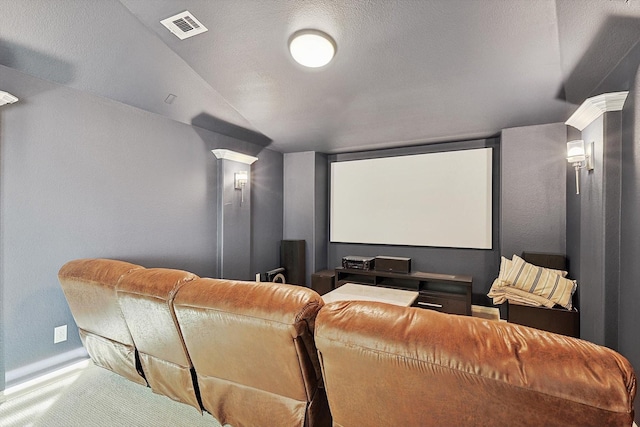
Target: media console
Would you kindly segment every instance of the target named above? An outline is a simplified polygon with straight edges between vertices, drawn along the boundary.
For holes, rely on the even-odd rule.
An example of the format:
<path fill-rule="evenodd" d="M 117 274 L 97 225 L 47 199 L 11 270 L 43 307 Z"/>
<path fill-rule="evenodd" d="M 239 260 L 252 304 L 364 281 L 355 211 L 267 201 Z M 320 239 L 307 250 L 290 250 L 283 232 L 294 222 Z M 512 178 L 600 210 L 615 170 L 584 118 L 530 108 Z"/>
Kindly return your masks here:
<path fill-rule="evenodd" d="M 422 272 L 402 273 L 355 269 L 339 268 L 335 268 L 335 280 L 336 288 L 345 283 L 355 283 L 399 289 L 418 291 L 419 295 L 412 306 L 454 314 L 471 315 L 472 276 L 463 275 L 452 275 Z"/>

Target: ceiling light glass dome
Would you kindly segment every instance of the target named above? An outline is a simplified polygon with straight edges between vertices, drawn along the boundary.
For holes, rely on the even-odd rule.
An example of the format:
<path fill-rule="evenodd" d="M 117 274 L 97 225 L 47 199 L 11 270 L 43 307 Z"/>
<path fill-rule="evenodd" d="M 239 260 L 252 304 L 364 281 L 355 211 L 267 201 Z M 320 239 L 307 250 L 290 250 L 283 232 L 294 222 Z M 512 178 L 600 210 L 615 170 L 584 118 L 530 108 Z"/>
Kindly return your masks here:
<path fill-rule="evenodd" d="M 331 61 L 335 54 L 336 50 L 336 46 L 335 42 L 330 36 L 323 32 L 316 30 L 302 30 L 293 34 L 289 41 L 289 49 L 291 54 L 295 61 L 306 67 L 315 68 L 321 67 L 326 65 Z"/>

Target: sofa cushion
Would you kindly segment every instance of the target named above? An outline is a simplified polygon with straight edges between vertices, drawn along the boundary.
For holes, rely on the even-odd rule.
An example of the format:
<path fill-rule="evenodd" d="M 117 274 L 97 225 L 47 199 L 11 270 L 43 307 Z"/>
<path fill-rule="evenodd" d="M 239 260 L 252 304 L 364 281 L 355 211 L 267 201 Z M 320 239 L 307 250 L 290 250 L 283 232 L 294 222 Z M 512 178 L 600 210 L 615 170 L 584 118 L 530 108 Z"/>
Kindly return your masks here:
<path fill-rule="evenodd" d="M 315 317 L 323 302 L 317 293 L 304 287 L 274 283 L 262 283 L 202 278 L 179 290 L 174 301 L 175 311 L 196 373 L 204 407 L 223 424 L 240 425 L 303 426 L 331 425 L 327 410 L 316 411 L 317 406 L 326 408 L 326 398 L 321 389 L 321 375 L 313 335 Z"/>
<path fill-rule="evenodd" d="M 159 268 L 152 268 L 134 271 L 122 277 L 117 286 L 117 294 L 119 302 L 137 348 L 140 354 L 140 361 L 146 377 L 152 390 L 177 401 L 189 404 L 199 410 L 201 409 L 196 386 L 193 380 L 192 365 L 183 340 L 174 311 L 173 302 L 176 294 L 180 288 L 191 284 L 198 276 L 182 270 Z"/>
<path fill-rule="evenodd" d="M 110 370 L 140 384 L 148 385 L 140 369 L 135 345 L 117 299 L 116 286 L 121 277 L 133 271 L 144 269 L 143 267 L 123 261 L 107 259 L 79 259 L 68 262 L 61 267 L 58 276 L 62 288 L 79 331 L 82 342 L 95 364 Z"/>

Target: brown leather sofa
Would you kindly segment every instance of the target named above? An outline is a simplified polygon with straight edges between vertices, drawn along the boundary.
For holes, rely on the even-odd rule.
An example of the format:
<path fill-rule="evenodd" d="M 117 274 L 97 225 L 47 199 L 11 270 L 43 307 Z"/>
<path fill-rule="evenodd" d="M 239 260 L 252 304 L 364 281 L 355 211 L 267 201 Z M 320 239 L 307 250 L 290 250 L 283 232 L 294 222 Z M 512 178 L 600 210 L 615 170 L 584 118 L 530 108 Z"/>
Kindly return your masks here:
<path fill-rule="evenodd" d="M 59 272 L 59 279 L 87 351 L 95 363 L 141 384 L 148 384 L 154 392 L 208 411 L 222 423 L 228 423 L 233 426 L 328 427 L 331 421 L 313 337 L 315 317 L 324 302 L 316 292 L 299 286 L 198 278 L 189 272 L 157 268 L 149 269 L 120 261 L 101 259 L 85 259 L 68 262 Z"/>
<path fill-rule="evenodd" d="M 517 325 L 420 309 L 393 306 L 380 303 L 351 301 L 327 304 L 319 313 L 316 320 L 315 339 L 319 354 L 334 426 L 351 427 L 389 425 L 402 426 L 631 426 L 634 418 L 633 402 L 636 392 L 636 377 L 628 360 L 612 350 L 581 340 Z"/>
<path fill-rule="evenodd" d="M 155 392 L 209 411 L 215 418 L 234 427 L 257 426 L 339 427 L 394 426 L 632 426 L 634 414 L 633 402 L 636 392 L 636 377 L 628 361 L 618 353 L 592 343 L 518 325 L 371 302 L 338 302 L 326 305 L 315 291 L 300 286 L 200 278 L 181 270 L 148 269 L 121 261 L 97 259 L 71 261 L 61 268 L 59 278 L 86 349 L 95 363 L 141 384 L 149 384 Z"/>

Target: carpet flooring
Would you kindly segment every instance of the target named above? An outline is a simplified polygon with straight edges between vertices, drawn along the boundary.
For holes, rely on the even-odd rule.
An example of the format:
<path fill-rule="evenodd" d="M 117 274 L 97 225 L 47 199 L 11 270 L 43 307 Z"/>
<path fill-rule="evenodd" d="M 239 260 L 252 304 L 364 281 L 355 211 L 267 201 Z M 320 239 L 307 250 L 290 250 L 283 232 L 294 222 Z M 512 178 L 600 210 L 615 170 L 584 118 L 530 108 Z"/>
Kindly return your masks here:
<path fill-rule="evenodd" d="M 116 426 L 139 427 L 178 427 L 182 426 L 197 427 L 221 427 L 220 423 L 208 413 L 201 414 L 193 407 L 173 401 L 167 397 L 155 394 L 150 389 L 129 381 L 105 369 L 90 364 L 86 367 L 28 392 L 13 396 L 8 396 L 6 401 L 0 403 L 0 427 L 112 427 Z"/>

